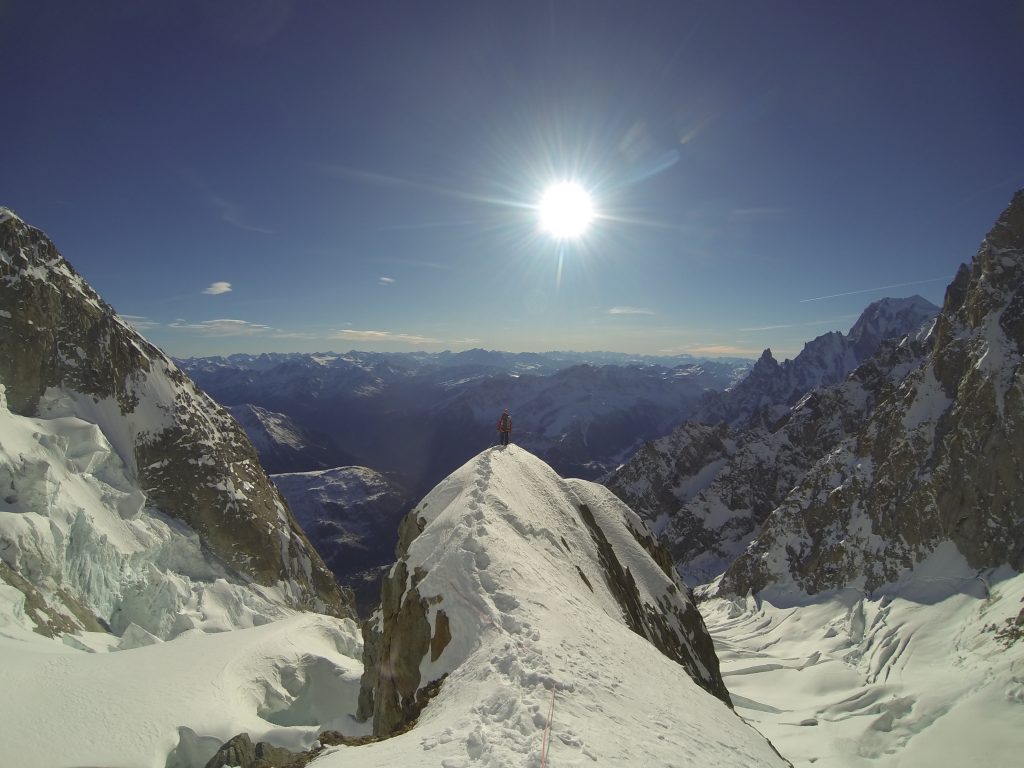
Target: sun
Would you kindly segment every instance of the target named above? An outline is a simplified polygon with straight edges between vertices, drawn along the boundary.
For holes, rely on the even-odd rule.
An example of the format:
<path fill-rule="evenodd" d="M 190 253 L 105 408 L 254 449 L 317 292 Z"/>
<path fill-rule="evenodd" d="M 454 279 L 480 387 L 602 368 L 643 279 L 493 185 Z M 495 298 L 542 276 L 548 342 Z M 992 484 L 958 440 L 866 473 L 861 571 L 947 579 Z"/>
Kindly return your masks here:
<path fill-rule="evenodd" d="M 594 210 L 591 197 L 583 187 L 575 182 L 560 182 L 547 188 L 542 196 L 538 206 L 541 229 L 557 239 L 573 239 L 581 237 L 586 231 L 594 218 Z"/>

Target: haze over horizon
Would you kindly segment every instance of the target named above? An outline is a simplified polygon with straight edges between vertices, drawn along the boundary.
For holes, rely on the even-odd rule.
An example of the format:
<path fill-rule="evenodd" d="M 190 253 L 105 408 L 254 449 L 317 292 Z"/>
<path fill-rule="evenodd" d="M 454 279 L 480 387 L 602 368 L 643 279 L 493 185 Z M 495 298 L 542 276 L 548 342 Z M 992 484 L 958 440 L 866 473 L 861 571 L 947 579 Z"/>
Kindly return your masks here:
<path fill-rule="evenodd" d="M 0 1 L 0 66 L 6 75 L 0 203 L 43 230 L 91 285 L 148 338 L 176 357 L 270 351 L 499 349 L 508 351 L 605 350 L 642 354 L 755 357 L 769 346 L 779 359 L 795 356 L 806 341 L 829 330 L 847 331 L 867 304 L 884 296 L 920 295 L 935 303 L 1024 178 L 1024 66 L 1024 5 L 1006 1 L 828 4 L 657 2 L 634 4 L 604 2 L 308 4 L 285 1 L 92 3 Z M 576 239 L 542 231 L 538 207 L 547 187 L 573 180 L 591 196 L 594 219 Z"/>

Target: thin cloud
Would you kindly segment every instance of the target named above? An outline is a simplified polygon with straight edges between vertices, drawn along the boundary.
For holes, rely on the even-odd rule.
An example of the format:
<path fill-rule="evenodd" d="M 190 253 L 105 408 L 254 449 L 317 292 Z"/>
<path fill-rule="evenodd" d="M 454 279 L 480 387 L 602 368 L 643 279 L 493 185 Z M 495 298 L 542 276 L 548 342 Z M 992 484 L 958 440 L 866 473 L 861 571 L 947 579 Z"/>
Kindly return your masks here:
<path fill-rule="evenodd" d="M 645 315 L 650 316 L 657 315 L 655 311 L 649 308 L 622 306 L 617 306 L 609 309 L 607 314 L 614 315 Z"/>
<path fill-rule="evenodd" d="M 189 323 L 182 321 L 177 321 L 171 324 L 170 328 L 189 331 L 209 336 L 248 336 L 268 334 L 278 332 L 273 327 L 236 319 L 216 319 L 195 323 Z"/>
<path fill-rule="evenodd" d="M 392 257 L 386 257 L 375 259 L 376 262 L 396 265 L 427 268 L 436 270 L 447 271 L 453 271 L 456 267 L 451 264 L 445 264 L 438 262 L 417 260 Z"/>
<path fill-rule="evenodd" d="M 387 331 L 345 329 L 334 331 L 331 338 L 352 341 L 394 342 L 416 344 L 443 344 L 444 342 L 438 339 L 413 334 L 399 333 L 394 333 Z"/>
<path fill-rule="evenodd" d="M 738 357 L 758 357 L 763 350 L 761 348 L 745 347 L 729 344 L 711 344 L 701 345 L 686 345 L 658 351 L 669 354 L 686 353 L 697 356 L 719 357 L 723 356 Z"/>
<path fill-rule="evenodd" d="M 784 324 L 769 325 L 753 327 L 737 328 L 736 330 L 740 332 L 756 332 L 814 326 L 832 324 L 847 321 L 850 319 L 857 317 L 857 315 L 845 315 L 837 318 L 815 320 L 807 322 Z"/>
<path fill-rule="evenodd" d="M 395 284 L 397 281 L 393 278 L 385 276 L 381 276 L 378 281 L 378 284 L 382 286 L 389 286 Z"/>
<path fill-rule="evenodd" d="M 133 328 L 138 331 L 146 330 L 159 327 L 160 323 L 150 320 L 143 316 L 119 314 L 118 317 L 124 322 Z"/>
<path fill-rule="evenodd" d="M 233 291 L 231 282 L 219 281 L 210 284 L 202 293 L 208 295 L 218 295 Z"/>
<path fill-rule="evenodd" d="M 950 278 L 946 277 L 938 277 L 929 279 L 889 285 L 846 292 L 817 297 L 800 300 L 800 303 L 804 303 L 818 301 L 835 298 L 887 290 L 895 288 L 926 284 L 941 281 L 949 282 Z"/>
<path fill-rule="evenodd" d="M 275 234 L 275 230 L 253 224 L 249 221 L 244 209 L 239 205 L 217 195 L 207 194 L 206 203 L 219 212 L 221 220 L 242 230 L 264 234 Z"/>

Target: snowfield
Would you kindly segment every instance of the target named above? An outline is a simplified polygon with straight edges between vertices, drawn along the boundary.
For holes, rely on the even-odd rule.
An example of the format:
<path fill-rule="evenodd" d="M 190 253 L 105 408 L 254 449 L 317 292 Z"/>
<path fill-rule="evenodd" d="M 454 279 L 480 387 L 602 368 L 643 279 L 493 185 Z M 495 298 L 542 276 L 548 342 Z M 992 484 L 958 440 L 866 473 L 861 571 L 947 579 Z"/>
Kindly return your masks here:
<path fill-rule="evenodd" d="M 1009 644 L 1000 635 L 1024 608 L 1024 576 L 1009 569 L 979 573 L 970 569 L 952 544 L 946 544 L 899 583 L 870 596 L 852 588 L 816 598 L 770 590 L 760 599 L 731 600 L 713 599 L 700 605 L 715 641 L 725 679 L 739 713 L 766 735 L 793 765 L 832 768 L 939 768 L 968 765 L 1021 766 L 1024 753 L 1024 643 Z"/>
<path fill-rule="evenodd" d="M 21 768 L 96 766 L 107 768 L 202 768 L 224 741 L 245 730 L 257 741 L 266 741 L 298 751 L 312 745 L 321 729 L 334 728 L 356 736 L 367 729 L 351 720 L 359 690 L 361 638 L 354 621 L 302 613 L 259 627 L 207 634 L 196 631 L 167 641 L 117 652 L 113 636 L 90 632 L 63 643 L 33 635 L 7 619 L 0 627 L 0 721 L 3 725 L 3 765 Z M 10 611 L 13 589 L 0 590 L 0 606 Z"/>

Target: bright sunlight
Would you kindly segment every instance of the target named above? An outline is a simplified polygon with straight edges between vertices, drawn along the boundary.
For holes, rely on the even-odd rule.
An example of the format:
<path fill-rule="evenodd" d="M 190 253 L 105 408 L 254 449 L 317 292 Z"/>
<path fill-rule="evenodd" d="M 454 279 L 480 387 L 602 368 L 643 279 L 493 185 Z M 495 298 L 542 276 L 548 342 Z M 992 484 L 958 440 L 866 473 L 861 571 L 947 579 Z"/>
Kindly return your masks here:
<path fill-rule="evenodd" d="M 538 207 L 541 228 L 552 236 L 558 239 L 573 239 L 582 236 L 594 218 L 594 211 L 590 195 L 576 182 L 562 182 L 551 186 L 544 192 Z"/>

